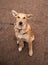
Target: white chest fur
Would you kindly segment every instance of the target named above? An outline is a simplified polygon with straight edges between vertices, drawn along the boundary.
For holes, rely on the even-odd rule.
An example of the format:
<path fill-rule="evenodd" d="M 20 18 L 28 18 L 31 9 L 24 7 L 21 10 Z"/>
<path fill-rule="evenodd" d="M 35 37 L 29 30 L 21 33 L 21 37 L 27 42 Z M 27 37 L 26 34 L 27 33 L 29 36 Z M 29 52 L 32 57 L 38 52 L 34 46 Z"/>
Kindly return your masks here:
<path fill-rule="evenodd" d="M 16 37 L 22 39 L 22 38 L 28 40 L 29 36 L 29 35 L 26 34 L 24 35 L 20 33 L 15 33 Z"/>

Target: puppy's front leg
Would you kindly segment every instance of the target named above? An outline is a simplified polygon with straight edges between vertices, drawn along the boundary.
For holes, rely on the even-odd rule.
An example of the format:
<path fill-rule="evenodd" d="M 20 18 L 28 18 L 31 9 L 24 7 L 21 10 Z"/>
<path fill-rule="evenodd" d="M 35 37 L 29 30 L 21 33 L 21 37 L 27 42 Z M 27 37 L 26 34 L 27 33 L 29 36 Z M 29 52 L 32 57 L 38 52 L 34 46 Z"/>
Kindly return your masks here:
<path fill-rule="evenodd" d="M 20 40 L 19 43 L 19 49 L 18 47 L 19 52 L 23 50 L 22 49 L 24 46 L 24 44 L 22 40 Z"/>
<path fill-rule="evenodd" d="M 32 42 L 31 41 L 28 43 L 29 51 L 29 56 L 32 56 L 33 52 L 32 46 Z"/>

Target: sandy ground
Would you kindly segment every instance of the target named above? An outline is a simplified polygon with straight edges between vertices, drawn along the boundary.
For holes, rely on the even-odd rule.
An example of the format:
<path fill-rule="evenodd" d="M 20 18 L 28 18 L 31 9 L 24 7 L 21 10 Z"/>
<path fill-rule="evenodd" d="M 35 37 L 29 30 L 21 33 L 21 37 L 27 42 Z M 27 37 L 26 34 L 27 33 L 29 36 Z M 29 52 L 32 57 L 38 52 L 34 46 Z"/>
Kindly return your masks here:
<path fill-rule="evenodd" d="M 48 0 L 0 0 L 0 22 L 11 22 L 12 23 L 13 21 L 13 24 L 15 20 L 11 14 L 11 10 L 13 9 L 17 11 L 18 12 L 28 13 L 32 13 L 33 15 L 32 19 L 29 21 L 29 22 L 33 29 L 35 36 L 35 41 L 33 43 L 33 47 L 34 53 L 32 57 L 29 57 L 28 54 L 28 48 L 26 43 L 25 46 L 25 47 L 21 53 L 18 52 L 18 47 L 16 43 L 16 39 L 14 33 L 13 27 L 15 27 L 13 25 L 5 24 L 0 24 L 0 65 L 48 65 Z"/>

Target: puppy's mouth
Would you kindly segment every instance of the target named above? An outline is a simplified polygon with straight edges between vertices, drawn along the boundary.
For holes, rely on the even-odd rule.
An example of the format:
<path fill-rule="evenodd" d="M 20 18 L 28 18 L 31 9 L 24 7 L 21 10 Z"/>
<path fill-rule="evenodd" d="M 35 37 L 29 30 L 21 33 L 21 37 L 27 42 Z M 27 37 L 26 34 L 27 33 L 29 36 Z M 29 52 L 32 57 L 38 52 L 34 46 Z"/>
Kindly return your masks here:
<path fill-rule="evenodd" d="M 21 29 L 17 28 L 19 32 L 23 29 Z"/>
<path fill-rule="evenodd" d="M 21 28 L 17 28 L 19 30 L 23 30 Z"/>
<path fill-rule="evenodd" d="M 16 28 L 21 31 L 21 30 L 25 28 L 25 23 L 21 22 L 17 22 L 19 23 L 16 23 Z"/>

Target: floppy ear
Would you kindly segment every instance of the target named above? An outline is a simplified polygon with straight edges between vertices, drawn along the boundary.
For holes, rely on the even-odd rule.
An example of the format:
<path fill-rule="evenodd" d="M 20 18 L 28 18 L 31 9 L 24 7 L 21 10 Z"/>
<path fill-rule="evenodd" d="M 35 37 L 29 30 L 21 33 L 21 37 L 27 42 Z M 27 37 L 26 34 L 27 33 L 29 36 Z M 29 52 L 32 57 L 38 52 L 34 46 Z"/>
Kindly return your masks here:
<path fill-rule="evenodd" d="M 32 18 L 33 15 L 31 14 L 27 14 L 27 18 Z"/>
<path fill-rule="evenodd" d="M 14 10 L 11 11 L 11 12 L 14 17 L 18 16 L 17 15 L 17 12 Z"/>

